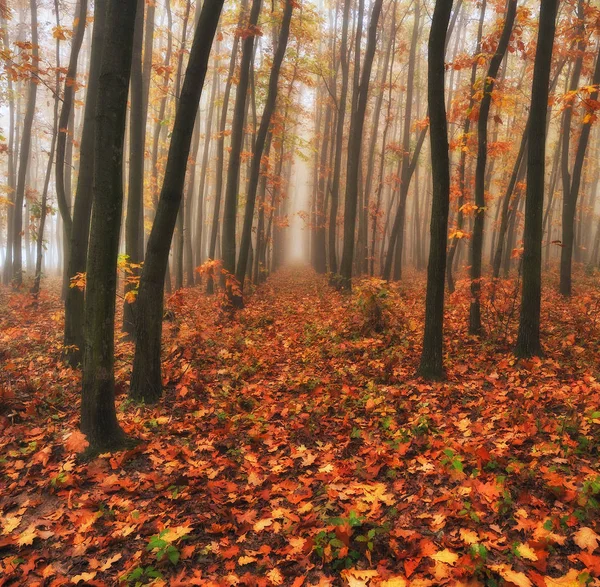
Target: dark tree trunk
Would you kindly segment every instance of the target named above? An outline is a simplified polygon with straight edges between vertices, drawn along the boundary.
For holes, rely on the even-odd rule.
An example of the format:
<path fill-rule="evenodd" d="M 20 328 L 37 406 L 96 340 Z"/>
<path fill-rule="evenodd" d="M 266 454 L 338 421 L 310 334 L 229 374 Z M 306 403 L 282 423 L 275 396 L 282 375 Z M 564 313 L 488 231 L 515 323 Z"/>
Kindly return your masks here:
<path fill-rule="evenodd" d="M 445 49 L 447 29 L 453 4 L 452 0 L 437 0 L 434 9 L 428 47 L 428 98 L 430 125 L 431 160 L 433 187 L 430 232 L 431 243 L 429 256 L 423 348 L 420 361 L 419 374 L 425 378 L 432 379 L 443 377 L 443 329 L 444 307 L 444 277 L 445 273 L 450 183 L 448 133 L 444 94 L 445 88 Z"/>
<path fill-rule="evenodd" d="M 459 186 L 459 194 L 457 216 L 457 231 L 462 231 L 464 224 L 464 214 L 462 208 L 465 203 L 466 197 L 466 168 L 467 150 L 466 145 L 470 132 L 471 119 L 469 115 L 475 103 L 474 97 L 475 85 L 477 77 L 478 57 L 481 51 L 481 41 L 486 8 L 486 0 L 482 0 L 481 5 L 475 53 L 471 70 L 471 75 L 469 89 L 469 102 L 463 130 L 464 143 L 460 151 L 460 159 L 458 167 Z M 449 292 L 453 293 L 455 289 L 453 273 L 453 262 L 458 248 L 462 239 L 454 237 L 451 241 L 448 253 L 447 272 L 446 276 Z"/>
<path fill-rule="evenodd" d="M 507 50 L 516 14 L 517 0 L 509 0 L 503 30 L 496 50 L 490 62 L 484 85 L 483 97 L 481 102 L 478 123 L 478 142 L 477 161 L 475 179 L 475 213 L 471 253 L 471 297 L 469 327 L 470 334 L 477 335 L 481 333 L 481 307 L 480 303 L 481 287 L 481 274 L 483 247 L 485 210 L 485 178 L 487 158 L 487 126 L 493 91 L 498 72 Z"/>
<path fill-rule="evenodd" d="M 125 234 L 125 251 L 130 263 L 136 265 L 141 263 L 143 259 L 143 199 L 144 177 L 144 159 L 147 113 L 145 109 L 147 102 L 144 96 L 144 86 L 142 56 L 144 29 L 144 22 L 145 0 L 138 0 L 137 14 L 136 18 L 130 84 L 129 141 L 129 189 L 127 203 Z M 130 335 L 134 334 L 134 323 L 135 301 L 127 299 L 127 293 L 135 289 L 135 283 L 125 283 L 125 293 L 126 297 L 123 308 L 123 319 L 122 330 Z M 134 266 L 132 276 L 139 275 L 138 270 Z"/>
<path fill-rule="evenodd" d="M 63 101 L 59 119 L 59 133 L 57 141 L 56 158 L 56 196 L 63 223 L 66 244 L 68 248 L 72 225 L 71 212 L 69 208 L 69 203 L 65 175 L 71 173 L 70 167 L 65 168 L 69 122 L 71 118 L 75 93 L 78 62 L 79 55 L 85 32 L 87 13 L 87 0 L 79 0 L 79 6 L 78 21 L 74 33 L 71 49 L 70 59 L 67 71 L 63 97 Z"/>
<path fill-rule="evenodd" d="M 183 194 L 187 164 L 190 151 L 194 125 L 206 74 L 210 52 L 224 0 L 205 0 L 197 25 L 176 114 L 169 150 L 164 181 L 147 247 L 141 278 L 136 310 L 136 346 L 130 392 L 131 397 L 148 402 L 157 401 L 162 391 L 161 368 L 161 341 L 165 274 L 167 270 L 170 246 Z"/>
<path fill-rule="evenodd" d="M 23 206 L 31 145 L 32 129 L 36 106 L 37 92 L 37 82 L 31 76 L 28 85 L 28 93 L 26 109 L 23 125 L 22 136 L 19 156 L 20 160 L 16 186 L 14 205 L 13 234 L 12 255 L 13 253 L 12 280 L 14 287 L 21 287 L 23 278 L 22 257 L 22 244 Z M 30 0 L 31 20 L 32 63 L 34 68 L 38 68 L 39 60 L 38 33 L 37 28 L 37 0 Z"/>
<path fill-rule="evenodd" d="M 267 96 L 259 128 L 256 137 L 248 184 L 246 203 L 238 263 L 236 270 L 236 277 L 242 291 L 248 262 L 248 256 L 250 248 L 256 196 L 259 180 L 262 157 L 272 116 L 275 109 L 277 97 L 279 76 L 281 67 L 286 51 L 293 8 L 293 0 L 286 0 L 282 22 L 276 49 L 270 74 Z M 241 296 L 235 296 L 236 306 L 243 306 L 243 301 Z"/>
<path fill-rule="evenodd" d="M 560 293 L 565 296 L 570 296 L 572 288 L 572 263 L 574 243 L 574 232 L 575 216 L 583 169 L 584 160 L 592 125 L 593 113 L 588 114 L 588 119 L 584 120 L 575 156 L 572 175 L 569 174 L 568 163 L 568 154 L 565 156 L 565 148 L 569 148 L 571 109 L 570 106 L 565 112 L 565 119 L 569 121 L 563 128 L 563 163 L 562 167 L 563 189 L 562 224 L 562 241 L 560 271 Z M 595 70 L 593 75 L 592 84 L 597 88 L 600 83 L 600 54 L 596 60 Z M 590 103 L 598 100 L 598 89 L 596 89 L 590 93 Z M 583 11 L 582 0 L 579 9 Z M 579 18 L 584 18 L 582 13 Z M 575 81 L 575 74 L 572 80 Z"/>
<path fill-rule="evenodd" d="M 349 22 L 349 16 L 351 0 L 345 0 L 344 7 L 340 53 L 341 77 L 341 88 L 337 111 L 337 125 L 335 139 L 335 153 L 331 193 L 331 203 L 328 240 L 329 254 L 329 270 L 332 275 L 336 275 L 338 270 L 336 249 L 337 245 L 337 218 L 339 201 L 342 149 L 344 129 L 344 124 L 349 78 L 349 58 L 347 45 Z"/>
<path fill-rule="evenodd" d="M 233 77 L 235 73 L 235 67 L 239 44 L 239 36 L 236 35 L 233 45 L 228 74 L 225 87 L 223 101 L 220 118 L 217 146 L 217 156 L 215 186 L 215 196 L 211 226 L 208 256 L 210 260 L 215 260 L 216 256 L 216 250 L 223 185 L 223 176 L 225 153 L 225 132 L 227 124 L 227 115 L 228 111 Z M 207 280 L 207 293 L 211 294 L 214 293 L 214 275 L 209 274 Z M 243 29 L 243 20 L 245 17 L 245 12 L 246 0 L 242 1 L 242 10 L 240 16 L 239 29 Z"/>
<path fill-rule="evenodd" d="M 114 379 L 114 324 L 117 277 L 116 269 L 122 212 L 123 188 L 123 146 L 127 109 L 127 101 L 137 5 L 137 0 L 108 0 L 103 52 L 99 76 L 96 121 L 94 153 L 93 209 L 92 213 L 87 266 L 85 313 L 85 342 L 81 412 L 81 431 L 86 434 L 92 450 L 110 450 L 121 447 L 125 439 L 116 417 Z"/>
<path fill-rule="evenodd" d="M 73 212 L 73 223 L 70 240 L 71 253 L 68 264 L 67 274 L 70 280 L 79 273 L 85 272 L 92 204 L 92 193 L 94 166 L 95 115 L 98 91 L 98 83 L 102 56 L 107 0 L 96 0 L 95 5 L 91 52 L 82 136 L 80 146 L 80 155 L 79 168 Z M 75 368 L 82 361 L 84 342 L 84 293 L 81 289 L 74 287 L 67 290 L 65 300 L 65 320 L 64 343 L 68 363 Z"/>
<path fill-rule="evenodd" d="M 523 276 L 520 320 L 518 337 L 515 354 L 520 357 L 529 357 L 541 354 L 540 330 L 542 239 L 543 206 L 546 140 L 546 123 L 552 53 L 555 33 L 558 0 L 541 0 L 537 47 L 534 68 L 530 114 L 530 133 L 527 158 L 527 185 L 524 240 L 524 250 L 522 264 Z"/>
<path fill-rule="evenodd" d="M 261 0 L 253 0 L 248 24 L 248 28 L 250 32 L 242 42 L 242 54 L 240 66 L 238 88 L 237 88 L 232 125 L 229 162 L 225 195 L 223 218 L 222 245 L 223 269 L 230 275 L 235 275 L 236 255 L 236 234 L 237 204 L 241 159 L 241 155 L 244 133 L 244 123 L 251 62 L 254 51 L 255 28 L 257 24 L 261 6 Z M 230 296 L 232 291 L 228 288 Z"/>
<path fill-rule="evenodd" d="M 399 202 L 390 236 L 383 274 L 384 280 L 389 280 L 391 276 L 392 264 L 395 255 L 397 262 L 397 268 L 395 278 L 401 279 L 401 260 L 404 242 L 406 208 L 406 204 L 410 182 L 410 135 L 415 67 L 420 15 L 420 2 L 416 1 L 415 6 L 414 21 L 407 77 L 406 105 L 403 132 L 403 146 L 401 180 Z"/>
<path fill-rule="evenodd" d="M 382 6 L 382 0 L 374 0 L 371 19 L 369 26 L 367 44 L 355 108 L 352 112 L 350 123 L 350 129 L 348 149 L 344 228 L 344 244 L 340 267 L 341 285 L 344 289 L 351 289 L 351 282 L 354 253 L 356 220 L 358 197 L 360 158 L 365 115 L 367 103 L 370 77 L 376 46 L 377 28 Z"/>

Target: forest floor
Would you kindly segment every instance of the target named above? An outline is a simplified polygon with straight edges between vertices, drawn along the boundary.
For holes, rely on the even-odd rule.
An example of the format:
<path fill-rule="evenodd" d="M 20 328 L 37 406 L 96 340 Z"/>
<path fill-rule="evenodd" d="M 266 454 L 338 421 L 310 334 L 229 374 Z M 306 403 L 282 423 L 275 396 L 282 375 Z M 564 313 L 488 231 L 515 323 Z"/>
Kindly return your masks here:
<path fill-rule="evenodd" d="M 81 375 L 61 362 L 62 310 L 56 284 L 36 299 L 0 288 L 0 585 L 204 585 L 510 585 L 538 587 L 600 585 L 600 328 L 600 290 L 596 277 L 576 275 L 577 294 L 570 302 L 558 296 L 554 276 L 547 279 L 543 308 L 544 359 L 517 362 L 511 353 L 518 316 L 518 282 L 505 282 L 491 304 L 486 285 L 485 322 L 488 335 L 480 340 L 466 335 L 469 295 L 466 279 L 447 300 L 446 382 L 430 384 L 415 376 L 421 346 L 425 281 L 417 274 L 394 286 L 368 280 L 360 283 L 352 295 L 340 295 L 308 269 L 289 268 L 273 276 L 250 297 L 247 307 L 233 318 L 220 312 L 218 299 L 205 297 L 203 286 L 182 290 L 167 300 L 172 313 L 164 332 L 164 399 L 155 407 L 134 405 L 126 398 L 133 346 L 119 338 L 116 359 L 118 415 L 125 431 L 142 442 L 131 450 L 82 462 L 77 454 L 83 444 L 77 426 Z"/>

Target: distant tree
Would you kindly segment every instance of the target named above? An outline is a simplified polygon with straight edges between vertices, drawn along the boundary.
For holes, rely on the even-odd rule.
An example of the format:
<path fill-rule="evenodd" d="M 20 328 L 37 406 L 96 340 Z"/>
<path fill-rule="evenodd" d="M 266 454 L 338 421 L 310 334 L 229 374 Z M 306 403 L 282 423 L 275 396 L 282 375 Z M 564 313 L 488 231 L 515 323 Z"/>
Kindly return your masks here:
<path fill-rule="evenodd" d="M 126 438 L 117 421 L 114 400 L 114 325 L 117 278 L 117 262 L 122 212 L 123 190 L 123 146 L 137 4 L 137 0 L 108 0 L 103 52 L 99 76 L 94 153 L 93 208 L 91 222 L 86 278 L 85 323 L 85 342 L 81 412 L 81 430 L 86 435 L 92 450 L 108 450 L 120 447 Z"/>
<path fill-rule="evenodd" d="M 444 274 L 445 276 L 450 183 L 448 134 L 445 101 L 445 52 L 446 38 L 453 0 L 436 0 L 431 27 L 428 46 L 428 100 L 430 124 L 430 144 L 433 187 L 430 232 L 431 241 L 428 267 L 424 335 L 419 371 L 420 376 L 430 379 L 440 378 L 444 375 L 443 362 Z"/>
<path fill-rule="evenodd" d="M 562 171 L 563 195 L 562 218 L 562 240 L 560 270 L 560 293 L 565 296 L 570 296 L 572 292 L 572 262 L 574 247 L 575 225 L 575 217 L 583 170 L 583 165 L 593 121 L 593 115 L 585 115 L 575 154 L 572 173 L 570 173 L 569 164 L 571 129 L 571 121 L 573 109 L 573 104 L 569 104 L 563 113 L 562 144 Z M 584 13 L 583 0 L 578 1 L 578 17 L 580 26 L 578 53 L 569 90 L 575 92 L 578 88 L 585 46 L 583 25 Z M 597 57 L 592 83 L 597 88 L 600 83 L 600 57 Z M 598 90 L 596 89 L 590 93 L 590 103 L 598 99 Z"/>
<path fill-rule="evenodd" d="M 22 246 L 23 207 L 32 136 L 32 127 L 36 109 L 37 89 L 37 82 L 32 75 L 29 80 L 25 116 L 23 122 L 19 159 L 19 165 L 16 186 L 13 217 L 12 270 L 12 282 L 14 287 L 21 287 L 23 279 Z M 31 24 L 32 61 L 34 69 L 38 67 L 39 59 L 37 8 L 37 0 L 30 0 Z"/>
<path fill-rule="evenodd" d="M 246 273 L 250 248 L 255 205 L 263 153 L 272 117 L 275 110 L 277 99 L 279 76 L 287 46 L 293 7 L 293 0 L 285 0 L 285 6 L 281 26 L 271 69 L 266 100 L 259 128 L 256 137 L 248 182 L 245 210 L 238 262 L 236 269 L 236 277 L 242 290 Z M 237 305 L 244 305 L 241 296 L 236 296 Z"/>
<path fill-rule="evenodd" d="M 200 14 L 178 103 L 168 155 L 164 180 L 153 225 L 148 241 L 136 307 L 136 346 L 130 392 L 130 397 L 152 403 L 159 398 L 162 392 L 161 367 L 161 342 L 165 275 L 167 270 L 170 246 L 183 194 L 186 172 L 194 125 L 208 65 L 211 48 L 216 31 L 224 0 L 205 0 Z"/>
<path fill-rule="evenodd" d="M 375 0 L 373 4 L 371 19 L 369 26 L 364 62 L 362 67 L 360 83 L 357 89 L 357 96 L 350 120 L 350 127 L 348 147 L 347 174 L 345 202 L 343 251 L 340 267 L 341 284 L 343 288 L 350 289 L 354 256 L 356 220 L 358 201 L 359 178 L 360 160 L 364 123 L 368 97 L 369 83 L 376 45 L 378 23 L 382 5 L 382 0 Z M 357 41 L 357 50 L 360 45 Z"/>
<path fill-rule="evenodd" d="M 545 169 L 546 135 L 547 131 L 546 122 L 550 75 L 558 6 L 559 0 L 541 0 L 540 5 L 539 27 L 532 85 L 532 91 L 529 126 L 529 137 L 527 159 L 527 189 L 525 215 L 522 294 L 519 329 L 515 354 L 519 357 L 529 357 L 542 354 L 540 338 L 542 231 Z"/>
<path fill-rule="evenodd" d="M 485 180 L 488 144 L 487 126 L 493 91 L 500 66 L 506 53 L 510 39 L 516 14 L 517 0 L 509 0 L 503 29 L 495 52 L 490 62 L 486 76 L 484 80 L 483 95 L 480 106 L 478 124 L 478 145 L 475 184 L 475 203 L 476 207 L 471 252 L 471 296 L 469 330 L 470 334 L 481 334 L 481 309 L 480 305 L 481 279 L 485 210 Z"/>
<path fill-rule="evenodd" d="M 238 196 L 242 146 L 244 134 L 244 123 L 246 115 L 246 102 L 250 76 L 251 62 L 254 52 L 254 42 L 261 5 L 261 0 L 253 0 L 251 7 L 246 33 L 242 43 L 242 53 L 239 71 L 239 77 L 231 129 L 230 152 L 223 214 L 222 245 L 223 268 L 231 275 L 235 275 L 236 255 L 236 235 L 237 201 Z"/>

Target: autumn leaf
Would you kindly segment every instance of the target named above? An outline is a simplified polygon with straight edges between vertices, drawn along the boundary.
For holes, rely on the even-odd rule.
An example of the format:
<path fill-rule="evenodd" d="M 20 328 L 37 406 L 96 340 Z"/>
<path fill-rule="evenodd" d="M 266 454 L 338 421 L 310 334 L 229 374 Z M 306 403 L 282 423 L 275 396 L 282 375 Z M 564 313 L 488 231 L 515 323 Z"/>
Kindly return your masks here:
<path fill-rule="evenodd" d="M 242 556 L 238 558 L 238 565 L 242 566 L 247 565 L 257 560 L 257 558 L 252 556 Z"/>
<path fill-rule="evenodd" d="M 95 578 L 97 573 L 94 571 L 92 572 L 85 572 L 78 575 L 72 577 L 71 579 L 72 583 L 77 584 L 81 582 L 87 583 Z"/>
<path fill-rule="evenodd" d="M 577 530 L 573 536 L 574 542 L 583 550 L 587 550 L 590 554 L 594 552 L 598 546 L 598 541 L 600 540 L 600 536 L 594 532 L 591 528 L 587 527 L 582 527 Z"/>
<path fill-rule="evenodd" d="M 515 550 L 519 557 L 532 561 L 537 561 L 538 557 L 534 550 L 530 546 L 526 544 L 522 543 L 515 545 Z"/>
<path fill-rule="evenodd" d="M 68 436 L 64 445 L 68 452 L 80 453 L 84 451 L 89 445 L 85 435 L 78 430 L 75 430 Z"/>
<path fill-rule="evenodd" d="M 34 539 L 39 535 L 34 525 L 29 525 L 25 531 L 19 535 L 17 542 L 20 546 L 29 545 L 33 544 Z"/>
<path fill-rule="evenodd" d="M 455 565 L 459 558 L 459 556 L 457 553 L 453 552 L 448 549 L 443 550 L 438 552 L 430 556 L 434 560 L 440 562 L 450 565 Z"/>
<path fill-rule="evenodd" d="M 505 564 L 499 564 L 497 565 L 492 565 L 488 568 L 497 573 L 503 578 L 507 581 L 513 583 L 519 587 L 533 587 L 531 582 L 524 573 L 518 572 L 514 570 L 509 566 Z"/>

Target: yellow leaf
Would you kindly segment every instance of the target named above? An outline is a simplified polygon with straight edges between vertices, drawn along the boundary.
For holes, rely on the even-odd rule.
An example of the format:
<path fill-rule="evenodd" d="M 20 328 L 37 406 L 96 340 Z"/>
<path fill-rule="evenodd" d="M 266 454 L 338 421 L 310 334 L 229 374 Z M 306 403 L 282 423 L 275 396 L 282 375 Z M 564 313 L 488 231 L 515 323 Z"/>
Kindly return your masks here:
<path fill-rule="evenodd" d="M 254 524 L 253 528 L 255 532 L 260 532 L 273 524 L 273 519 L 271 518 L 266 518 L 258 521 Z"/>
<path fill-rule="evenodd" d="M 598 541 L 600 540 L 600 536 L 594 532 L 591 528 L 586 527 L 582 527 L 574 534 L 573 539 L 576 545 L 592 554 L 597 547 L 598 549 Z"/>
<path fill-rule="evenodd" d="M 532 587 L 532 584 L 525 574 L 513 570 L 512 568 L 505 564 L 499 564 L 497 565 L 491 565 L 490 569 L 498 574 L 507 581 L 513 583 L 519 587 Z"/>
<path fill-rule="evenodd" d="M 100 570 L 104 572 L 105 571 L 109 569 L 112 565 L 112 564 L 116 562 L 122 558 L 122 553 L 118 553 L 108 559 L 107 560 L 100 568 Z"/>
<path fill-rule="evenodd" d="M 547 587 L 581 587 L 582 583 L 578 579 L 579 573 L 581 572 L 575 569 L 571 569 L 567 574 L 561 577 L 555 579 L 550 577 L 544 577 L 545 582 Z"/>
<path fill-rule="evenodd" d="M 405 587 L 409 584 L 402 576 L 397 576 L 381 582 L 381 587 Z"/>
<path fill-rule="evenodd" d="M 242 566 L 245 565 L 249 564 L 256 561 L 256 557 L 248 556 L 243 556 L 238 558 L 238 565 Z"/>
<path fill-rule="evenodd" d="M 366 587 L 369 583 L 370 579 L 378 577 L 379 573 L 375 570 L 368 570 L 348 569 L 343 571 L 342 571 L 341 575 L 349 587 Z"/>
<path fill-rule="evenodd" d="M 189 534 L 194 527 L 190 525 L 186 525 L 188 526 L 172 527 L 165 528 L 166 531 L 161 536 L 162 539 L 170 543 L 174 542 L 185 536 Z"/>
<path fill-rule="evenodd" d="M 281 573 L 278 569 L 274 568 L 267 573 L 267 577 L 271 582 L 274 585 L 280 585 L 284 583 L 284 579 Z"/>
<path fill-rule="evenodd" d="M 27 545 L 31 545 L 36 537 L 38 536 L 35 526 L 31 525 L 18 537 L 17 543 L 21 546 Z"/>
<path fill-rule="evenodd" d="M 521 543 L 516 546 L 517 552 L 519 557 L 532 561 L 537 561 L 538 557 L 534 550 L 526 544 Z"/>
<path fill-rule="evenodd" d="M 9 534 L 19 526 L 21 521 L 21 516 L 7 516 L 2 520 L 3 534 Z"/>
<path fill-rule="evenodd" d="M 436 553 L 431 556 L 432 559 L 436 561 L 451 565 L 454 565 L 458 561 L 459 557 L 457 553 L 453 552 L 448 549 L 446 549 Z"/>
<path fill-rule="evenodd" d="M 466 544 L 470 545 L 475 544 L 479 542 L 479 538 L 477 533 L 469 529 L 461 528 L 460 531 L 460 537 Z"/>

